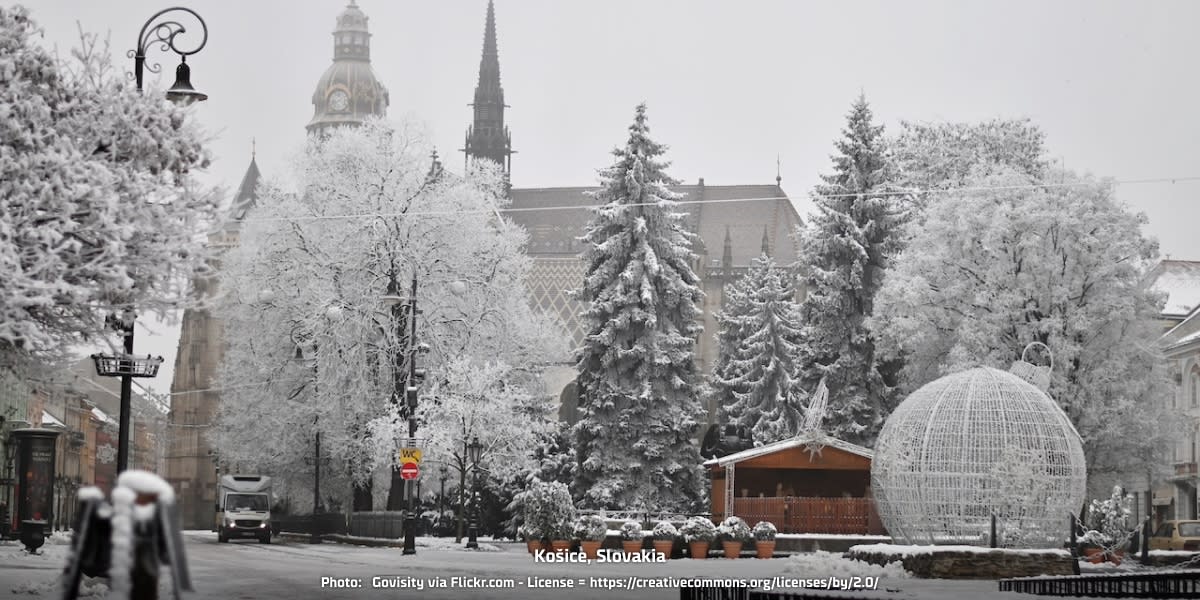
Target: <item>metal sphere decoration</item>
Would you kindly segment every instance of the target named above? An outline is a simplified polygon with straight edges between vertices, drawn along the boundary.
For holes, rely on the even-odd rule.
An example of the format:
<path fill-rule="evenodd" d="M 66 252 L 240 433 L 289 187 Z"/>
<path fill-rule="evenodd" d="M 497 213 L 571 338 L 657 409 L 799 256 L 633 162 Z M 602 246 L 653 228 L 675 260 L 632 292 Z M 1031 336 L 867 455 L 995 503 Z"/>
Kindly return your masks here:
<path fill-rule="evenodd" d="M 1081 439 L 1061 407 L 1027 376 L 1039 368 L 1019 361 L 1011 373 L 983 366 L 944 376 L 916 390 L 897 407 L 885 424 L 876 443 L 871 476 L 878 512 L 886 528 L 897 543 L 989 545 L 992 514 L 996 515 L 997 547 L 1053 547 L 1061 543 L 1067 515 L 1082 505 L 1085 494 L 1086 468 Z"/>

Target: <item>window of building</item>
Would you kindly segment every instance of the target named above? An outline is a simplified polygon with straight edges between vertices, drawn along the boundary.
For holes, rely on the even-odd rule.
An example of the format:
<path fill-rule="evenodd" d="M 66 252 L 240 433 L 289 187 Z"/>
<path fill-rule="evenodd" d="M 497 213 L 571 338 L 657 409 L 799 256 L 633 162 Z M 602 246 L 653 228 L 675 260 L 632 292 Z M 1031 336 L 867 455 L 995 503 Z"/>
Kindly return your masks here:
<path fill-rule="evenodd" d="M 1190 396 L 1191 398 L 1190 402 L 1192 407 L 1200 406 L 1200 368 L 1193 366 L 1190 378 L 1191 382 L 1190 390 L 1191 392 Z"/>

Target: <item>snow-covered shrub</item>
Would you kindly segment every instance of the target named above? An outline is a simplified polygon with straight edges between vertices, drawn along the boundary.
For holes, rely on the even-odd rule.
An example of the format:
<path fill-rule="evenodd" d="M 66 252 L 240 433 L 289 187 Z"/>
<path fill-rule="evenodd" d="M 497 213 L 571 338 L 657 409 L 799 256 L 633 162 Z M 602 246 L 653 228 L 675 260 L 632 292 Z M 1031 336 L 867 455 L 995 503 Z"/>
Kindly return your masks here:
<path fill-rule="evenodd" d="M 640 524 L 633 520 L 624 522 L 620 529 L 621 539 L 625 541 L 641 541 L 644 537 L 644 533 Z"/>
<path fill-rule="evenodd" d="M 805 577 L 837 577 L 841 578 L 860 577 L 905 578 L 911 577 L 899 561 L 891 562 L 884 566 L 875 565 L 864 561 L 845 558 L 842 554 L 822 551 L 807 553 L 797 553 L 788 558 L 788 564 L 783 572 L 799 574 L 803 573 Z"/>
<path fill-rule="evenodd" d="M 566 485 L 559 482 L 543 482 L 535 479 L 525 500 L 525 525 L 550 539 L 570 539 L 575 518 L 575 508 Z"/>
<path fill-rule="evenodd" d="M 774 541 L 777 534 L 777 529 L 774 524 L 768 521 L 760 521 L 753 527 L 752 532 L 753 538 L 757 541 Z"/>
<path fill-rule="evenodd" d="M 575 524 L 575 538 L 584 541 L 603 541 L 607 533 L 607 525 L 605 520 L 599 516 L 595 515 L 582 515 Z"/>
<path fill-rule="evenodd" d="M 718 536 L 723 541 L 741 542 L 745 543 L 751 541 L 751 530 L 747 523 L 739 517 L 732 516 L 725 519 L 718 528 Z"/>
<path fill-rule="evenodd" d="M 523 539 L 527 541 L 538 541 L 544 538 L 545 536 L 537 526 L 529 523 L 522 525 L 518 528 L 518 535 Z"/>
<path fill-rule="evenodd" d="M 661 521 L 653 528 L 652 535 L 655 540 L 664 541 L 673 541 L 679 538 L 679 531 L 670 521 Z"/>
<path fill-rule="evenodd" d="M 1084 544 L 1097 546 L 1108 552 L 1114 552 L 1125 548 L 1130 541 L 1131 531 L 1128 526 L 1128 520 L 1131 514 L 1131 495 L 1123 495 L 1121 486 L 1115 486 L 1110 497 L 1103 501 L 1094 499 L 1089 506 L 1087 529 L 1080 541 Z"/>
<path fill-rule="evenodd" d="M 685 542 L 712 542 L 716 538 L 717 530 L 709 518 L 701 516 L 695 516 L 688 519 L 680 529 L 680 532 Z"/>

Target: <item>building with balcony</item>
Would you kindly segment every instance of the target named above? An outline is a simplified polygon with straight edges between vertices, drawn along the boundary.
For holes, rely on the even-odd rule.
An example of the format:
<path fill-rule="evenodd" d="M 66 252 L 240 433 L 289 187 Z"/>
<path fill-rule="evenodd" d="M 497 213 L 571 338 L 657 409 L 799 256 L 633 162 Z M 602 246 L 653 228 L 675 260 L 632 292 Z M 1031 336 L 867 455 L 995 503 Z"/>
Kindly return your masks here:
<path fill-rule="evenodd" d="M 1167 296 L 1161 316 L 1164 332 L 1159 341 L 1173 384 L 1173 393 L 1164 399 L 1171 414 L 1183 425 L 1181 433 L 1167 453 L 1166 478 L 1152 491 L 1155 519 L 1196 519 L 1200 514 L 1200 500 L 1196 497 L 1200 478 L 1197 466 L 1200 461 L 1200 261 L 1162 260 L 1148 275 L 1148 283 Z"/>

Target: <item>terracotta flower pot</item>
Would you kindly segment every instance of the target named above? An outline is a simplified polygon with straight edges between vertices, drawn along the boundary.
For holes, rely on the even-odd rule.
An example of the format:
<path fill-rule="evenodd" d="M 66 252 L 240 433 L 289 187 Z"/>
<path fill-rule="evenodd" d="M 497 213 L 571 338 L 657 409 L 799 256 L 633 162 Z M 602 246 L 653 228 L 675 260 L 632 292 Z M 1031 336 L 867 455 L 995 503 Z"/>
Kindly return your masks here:
<path fill-rule="evenodd" d="M 673 552 L 674 540 L 653 540 L 653 546 L 655 551 L 663 555 L 667 559 L 671 558 Z"/>
<path fill-rule="evenodd" d="M 725 558 L 730 559 L 734 559 L 739 558 L 743 543 L 740 541 L 723 541 L 722 544 Z"/>
<path fill-rule="evenodd" d="M 539 539 L 535 540 L 531 539 L 527 541 L 527 547 L 529 554 L 535 554 L 539 550 L 545 550 L 545 545 L 543 541 Z"/>
<path fill-rule="evenodd" d="M 598 558 L 598 552 L 603 542 L 599 540 L 584 540 L 580 542 L 582 550 L 587 558 L 594 560 Z"/>
<path fill-rule="evenodd" d="M 689 543 L 689 555 L 694 559 L 706 559 L 710 543 L 706 541 L 694 541 Z"/>
<path fill-rule="evenodd" d="M 642 550 L 643 546 L 642 540 L 622 540 L 622 547 L 625 553 L 630 554 L 637 554 Z"/>
<path fill-rule="evenodd" d="M 554 552 L 560 554 L 566 553 L 570 551 L 572 544 L 572 540 L 550 540 L 551 547 Z"/>
<path fill-rule="evenodd" d="M 756 548 L 757 558 L 762 559 L 771 559 L 773 556 L 776 543 L 773 539 L 769 541 L 756 541 Z"/>

